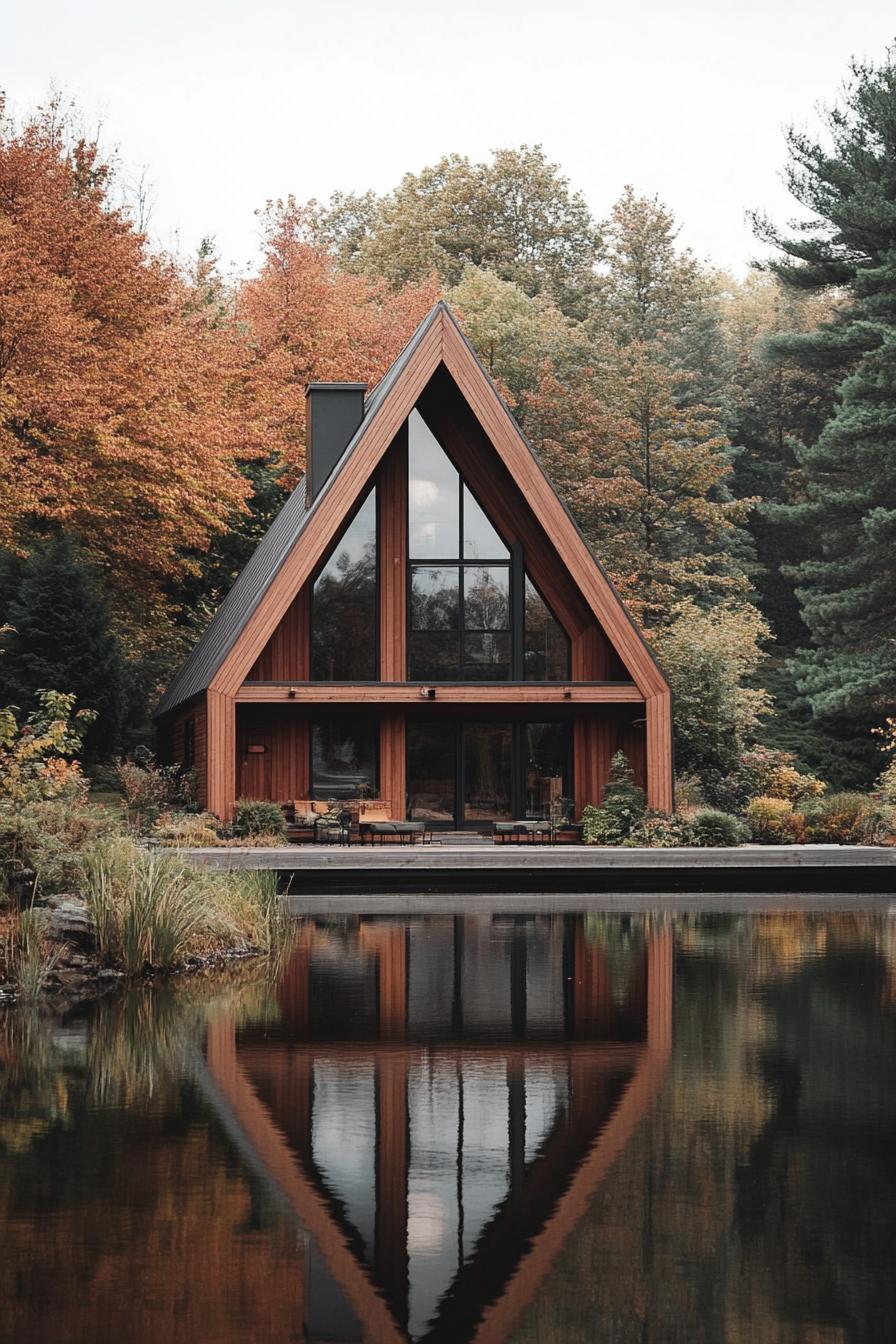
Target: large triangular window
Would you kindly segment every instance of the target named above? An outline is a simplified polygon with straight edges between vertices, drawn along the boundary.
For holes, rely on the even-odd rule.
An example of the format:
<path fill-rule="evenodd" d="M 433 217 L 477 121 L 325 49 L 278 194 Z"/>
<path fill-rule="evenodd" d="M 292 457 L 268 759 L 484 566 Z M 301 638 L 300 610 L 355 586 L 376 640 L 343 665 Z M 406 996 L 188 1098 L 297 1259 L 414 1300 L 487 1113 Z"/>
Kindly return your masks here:
<path fill-rule="evenodd" d="M 410 604 L 408 674 L 412 679 L 439 681 L 454 680 L 494 681 L 512 679 L 511 622 L 511 554 L 486 514 L 416 409 L 409 418 L 408 530 L 410 569 Z"/>

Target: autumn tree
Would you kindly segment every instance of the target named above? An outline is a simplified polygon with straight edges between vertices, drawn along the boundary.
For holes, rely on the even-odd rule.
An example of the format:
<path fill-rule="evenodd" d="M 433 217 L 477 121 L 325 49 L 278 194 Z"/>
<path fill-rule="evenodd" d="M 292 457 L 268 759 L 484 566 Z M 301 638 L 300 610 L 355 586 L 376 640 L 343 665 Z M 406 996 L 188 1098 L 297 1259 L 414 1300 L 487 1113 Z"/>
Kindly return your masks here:
<path fill-rule="evenodd" d="M 54 104 L 18 130 L 6 118 L 0 128 L 0 545 L 27 551 L 32 529 L 50 526 L 79 534 L 88 553 L 101 562 L 122 602 L 156 601 L 166 582 L 184 571 L 190 550 L 201 550 L 241 504 L 247 490 L 233 459 L 257 452 L 258 445 L 247 441 L 239 405 L 244 356 L 233 330 L 210 329 L 202 314 L 190 310 L 182 277 L 172 262 L 150 253 L 144 239 L 109 199 L 110 173 L 95 144 L 82 139 L 68 145 L 65 118 Z"/>
<path fill-rule="evenodd" d="M 754 684 L 764 658 L 763 648 L 770 631 L 756 607 L 741 601 L 724 600 L 708 610 L 689 599 L 674 608 L 665 626 L 654 631 L 651 642 L 672 685 L 676 767 L 681 774 L 694 774 L 701 780 L 708 799 L 714 801 L 726 775 L 735 768 L 740 755 L 753 740 L 773 708 L 768 693 Z"/>
<path fill-rule="evenodd" d="M 428 280 L 393 290 L 383 279 L 339 270 L 331 254 L 315 243 L 313 215 L 292 198 L 270 203 L 261 214 L 263 258 L 259 274 L 242 282 L 236 297 L 236 317 L 246 328 L 254 356 L 247 383 L 257 423 L 271 442 L 276 442 L 290 482 L 304 466 L 305 422 L 305 387 L 313 380 L 356 380 L 376 384 L 440 294 L 436 281 Z"/>
<path fill-rule="evenodd" d="M 533 392 L 548 369 L 561 379 L 591 360 L 591 338 L 582 325 L 567 318 L 550 298 L 544 295 L 529 296 L 517 283 L 503 280 L 494 273 L 469 264 L 464 269 L 459 283 L 447 292 L 447 298 L 488 372 L 509 395 L 521 422 L 525 419 L 527 394 Z"/>
<path fill-rule="evenodd" d="M 679 227 L 672 212 L 656 197 L 640 196 L 627 186 L 602 227 L 604 242 L 604 265 L 593 319 L 622 349 L 637 344 L 656 362 L 690 376 L 679 385 L 679 400 L 717 405 L 721 398 L 726 372 L 720 335 L 721 317 L 721 288 L 718 276 L 700 263 L 691 251 L 678 244 Z"/>
<path fill-rule="evenodd" d="M 712 409 L 678 404 L 678 379 L 669 369 L 648 359 L 639 343 L 611 370 L 585 369 L 569 384 L 547 376 L 527 402 L 527 429 L 596 553 L 609 570 L 623 597 L 645 625 L 668 620 L 676 603 L 688 595 L 706 602 L 746 592 L 747 579 L 728 549 L 728 540 L 745 518 L 750 505 L 728 498 L 726 483 L 731 467 Z"/>
<path fill-rule="evenodd" d="M 735 551 L 750 504 L 730 497 L 731 460 L 716 409 L 692 400 L 693 375 L 669 355 L 657 317 L 661 301 L 651 299 L 655 316 L 622 329 L 627 300 L 621 293 L 615 305 L 620 323 L 574 322 L 543 296 L 528 297 L 520 287 L 469 265 L 449 296 L 487 369 L 510 394 L 516 415 L 588 539 L 637 615 L 650 624 L 664 619 L 676 602 L 689 595 L 708 601 L 747 590 L 747 582 Z M 702 282 L 683 266 L 696 291 L 702 292 Z"/>

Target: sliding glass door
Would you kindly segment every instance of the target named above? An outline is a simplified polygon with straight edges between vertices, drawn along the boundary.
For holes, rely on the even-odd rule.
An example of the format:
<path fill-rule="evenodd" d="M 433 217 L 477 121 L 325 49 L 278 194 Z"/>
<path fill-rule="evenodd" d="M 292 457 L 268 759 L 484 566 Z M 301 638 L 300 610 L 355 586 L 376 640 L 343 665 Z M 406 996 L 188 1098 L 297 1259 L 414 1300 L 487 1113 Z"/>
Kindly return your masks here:
<path fill-rule="evenodd" d="M 570 725 L 565 722 L 531 722 L 409 718 L 407 730 L 407 765 L 408 817 L 444 827 L 487 828 L 491 822 L 550 815 L 552 802 L 568 791 L 570 771 Z"/>
<path fill-rule="evenodd" d="M 409 720 L 407 728 L 407 770 L 408 816 L 410 820 L 418 820 L 448 828 L 456 825 L 456 796 L 458 767 L 457 726 L 453 720 Z"/>
<path fill-rule="evenodd" d="M 512 797 L 513 791 L 513 727 L 509 722 L 493 723 L 469 722 L 462 725 L 463 824 L 475 825 L 496 821 L 504 821 L 513 819 Z"/>

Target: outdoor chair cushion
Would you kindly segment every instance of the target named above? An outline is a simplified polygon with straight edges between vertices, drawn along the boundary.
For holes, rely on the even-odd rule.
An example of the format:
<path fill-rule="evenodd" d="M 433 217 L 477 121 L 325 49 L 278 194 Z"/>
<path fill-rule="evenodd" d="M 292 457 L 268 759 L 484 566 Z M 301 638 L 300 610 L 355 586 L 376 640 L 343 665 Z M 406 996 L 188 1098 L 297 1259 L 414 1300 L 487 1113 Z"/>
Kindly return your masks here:
<path fill-rule="evenodd" d="M 329 810 L 329 805 L 326 801 L 320 800 L 303 799 L 301 800 L 293 800 L 293 806 L 296 816 L 302 815 L 305 816 L 312 815 L 316 818 Z"/>
<path fill-rule="evenodd" d="M 385 806 L 378 806 L 367 808 L 362 807 L 359 811 L 359 824 L 363 825 L 377 823 L 387 822 L 391 820 L 389 808 Z"/>

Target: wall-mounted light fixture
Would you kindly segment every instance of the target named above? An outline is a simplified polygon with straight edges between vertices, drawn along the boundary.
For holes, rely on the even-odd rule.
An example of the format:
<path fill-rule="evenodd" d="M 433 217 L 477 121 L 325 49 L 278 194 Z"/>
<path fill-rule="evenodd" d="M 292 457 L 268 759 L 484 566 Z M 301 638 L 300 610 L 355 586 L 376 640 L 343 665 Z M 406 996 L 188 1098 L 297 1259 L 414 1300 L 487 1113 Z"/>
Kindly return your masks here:
<path fill-rule="evenodd" d="M 565 688 L 563 694 L 564 699 L 571 699 L 572 695 L 570 688 Z"/>
<path fill-rule="evenodd" d="M 421 698 L 431 700 L 436 698 L 436 690 L 434 687 L 426 686 L 421 686 L 420 693 Z"/>
<path fill-rule="evenodd" d="M 294 687 L 290 687 L 287 693 L 289 699 L 295 699 L 297 695 L 297 689 Z"/>

